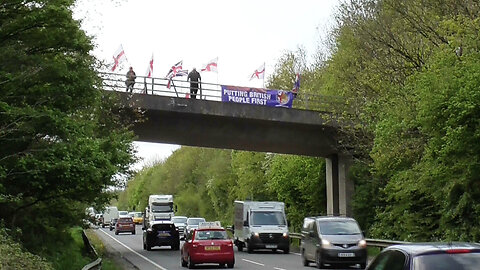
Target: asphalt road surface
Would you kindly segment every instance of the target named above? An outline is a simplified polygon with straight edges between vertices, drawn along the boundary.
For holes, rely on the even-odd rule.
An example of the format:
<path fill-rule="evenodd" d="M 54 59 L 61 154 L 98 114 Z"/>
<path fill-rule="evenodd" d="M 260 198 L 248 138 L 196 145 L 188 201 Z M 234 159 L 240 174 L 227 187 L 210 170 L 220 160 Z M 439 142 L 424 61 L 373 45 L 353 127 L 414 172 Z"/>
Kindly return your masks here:
<path fill-rule="evenodd" d="M 143 250 L 142 235 L 142 231 L 140 226 L 136 226 L 136 234 L 126 233 L 115 234 L 107 228 L 95 230 L 101 239 L 114 249 L 115 253 L 123 257 L 137 268 L 143 270 L 165 270 L 188 269 L 181 266 L 180 259 L 180 251 L 173 251 L 168 247 L 155 247 L 150 251 Z M 274 253 L 268 250 L 263 251 L 259 250 L 252 254 L 245 252 L 239 252 L 235 247 L 235 264 L 234 269 L 263 270 L 284 270 L 301 269 L 305 270 L 312 269 L 316 269 L 315 263 L 311 263 L 309 267 L 303 267 L 300 254 L 292 252 L 289 254 L 284 254 L 280 251 Z M 197 265 L 195 269 L 220 269 L 219 265 L 211 264 Z M 349 270 L 358 268 L 351 267 Z"/>

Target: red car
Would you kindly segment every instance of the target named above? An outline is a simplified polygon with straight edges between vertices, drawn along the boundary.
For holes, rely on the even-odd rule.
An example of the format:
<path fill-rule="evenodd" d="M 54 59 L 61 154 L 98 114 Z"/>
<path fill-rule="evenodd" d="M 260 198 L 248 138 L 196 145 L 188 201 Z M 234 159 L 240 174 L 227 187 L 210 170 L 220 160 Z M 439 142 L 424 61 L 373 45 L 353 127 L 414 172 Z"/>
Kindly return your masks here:
<path fill-rule="evenodd" d="M 130 232 L 133 234 L 135 234 L 135 225 L 132 218 L 130 217 L 123 217 L 119 218 L 115 225 L 115 234 L 117 235 L 121 232 Z"/>
<path fill-rule="evenodd" d="M 228 268 L 233 268 L 235 263 L 233 245 L 233 241 L 227 237 L 225 229 L 215 223 L 207 222 L 203 223 L 200 223 L 198 228 L 189 232 L 186 237 L 186 241 L 183 246 L 181 252 L 181 263 L 183 267 L 193 268 L 196 264 L 211 263 L 217 263 L 223 268 L 226 264 Z"/>

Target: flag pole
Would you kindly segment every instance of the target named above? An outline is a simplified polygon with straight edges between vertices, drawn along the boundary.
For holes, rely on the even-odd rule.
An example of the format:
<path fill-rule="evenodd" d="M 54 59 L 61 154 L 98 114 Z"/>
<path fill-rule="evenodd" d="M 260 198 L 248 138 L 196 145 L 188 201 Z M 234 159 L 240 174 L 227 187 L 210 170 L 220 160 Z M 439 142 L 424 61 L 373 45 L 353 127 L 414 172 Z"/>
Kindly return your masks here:
<path fill-rule="evenodd" d="M 266 71 L 265 73 L 266 69 L 265 63 L 264 61 L 264 66 L 263 79 L 262 77 L 263 80 L 262 85 L 263 83 L 263 88 L 265 88 L 264 80 L 265 76 Z"/>

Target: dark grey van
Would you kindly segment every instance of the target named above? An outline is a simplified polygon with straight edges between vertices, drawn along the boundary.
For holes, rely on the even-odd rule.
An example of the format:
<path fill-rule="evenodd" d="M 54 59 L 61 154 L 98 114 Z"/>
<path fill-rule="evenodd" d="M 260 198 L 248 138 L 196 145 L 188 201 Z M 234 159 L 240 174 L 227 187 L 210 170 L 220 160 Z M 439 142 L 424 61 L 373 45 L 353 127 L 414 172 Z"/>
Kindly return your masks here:
<path fill-rule="evenodd" d="M 349 265 L 355 265 L 359 264 L 362 269 L 366 268 L 367 258 L 366 242 L 357 222 L 353 218 L 341 217 L 309 217 L 305 218 L 302 230 L 301 251 L 303 265 L 308 266 L 310 262 L 315 262 L 318 268 L 322 268 L 326 265 L 342 267 Z"/>

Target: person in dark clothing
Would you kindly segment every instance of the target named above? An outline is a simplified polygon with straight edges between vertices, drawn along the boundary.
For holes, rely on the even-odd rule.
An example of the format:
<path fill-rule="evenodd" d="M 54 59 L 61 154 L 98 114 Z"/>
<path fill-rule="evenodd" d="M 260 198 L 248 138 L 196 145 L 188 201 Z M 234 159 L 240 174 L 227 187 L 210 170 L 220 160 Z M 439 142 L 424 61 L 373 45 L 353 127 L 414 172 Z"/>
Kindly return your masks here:
<path fill-rule="evenodd" d="M 134 72 L 132 67 L 130 67 L 130 68 L 126 75 L 127 78 L 125 82 L 126 86 L 126 91 L 130 90 L 132 93 L 135 82 L 136 76 L 135 72 Z"/>
<path fill-rule="evenodd" d="M 187 81 L 190 81 L 190 92 L 191 98 L 196 99 L 196 95 L 200 86 L 201 88 L 201 78 L 200 74 L 196 71 L 196 68 L 192 68 L 194 69 L 188 74 Z"/>

